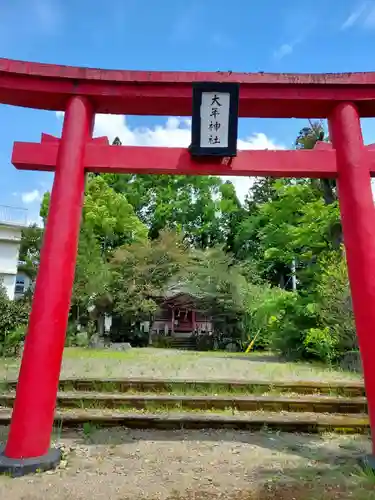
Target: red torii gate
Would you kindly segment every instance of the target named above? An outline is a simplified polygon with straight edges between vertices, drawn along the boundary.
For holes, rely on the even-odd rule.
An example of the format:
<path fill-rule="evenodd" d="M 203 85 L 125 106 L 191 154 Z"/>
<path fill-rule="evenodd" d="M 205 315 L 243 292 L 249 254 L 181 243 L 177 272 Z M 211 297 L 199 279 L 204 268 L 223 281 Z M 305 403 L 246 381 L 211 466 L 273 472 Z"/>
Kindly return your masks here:
<path fill-rule="evenodd" d="M 86 172 L 125 172 L 158 174 L 225 175 L 295 177 L 337 177 L 342 222 L 357 331 L 361 351 L 375 455 L 375 344 L 375 212 L 369 177 L 375 174 L 375 154 L 363 145 L 360 117 L 375 117 L 375 73 L 312 75 L 161 72 L 99 70 L 23 62 L 0 59 L 0 103 L 65 112 L 62 139 L 57 139 L 43 134 L 41 144 L 15 143 L 12 162 L 19 169 L 55 171 L 55 175 L 39 270 L 19 377 L 17 392 L 8 441 L 0 457 L 0 470 L 19 474 L 55 467 L 60 458 L 59 451 L 49 449 L 74 274 Z M 328 118 L 333 147 L 320 143 L 314 151 L 241 151 L 232 159 L 193 159 L 187 149 L 110 146 L 105 138 L 92 139 L 94 115 L 100 113 L 189 116 L 192 108 L 192 84 L 199 81 L 216 82 L 235 82 L 240 84 L 239 117 L 271 117 Z M 374 466 L 373 455 L 366 460 Z"/>

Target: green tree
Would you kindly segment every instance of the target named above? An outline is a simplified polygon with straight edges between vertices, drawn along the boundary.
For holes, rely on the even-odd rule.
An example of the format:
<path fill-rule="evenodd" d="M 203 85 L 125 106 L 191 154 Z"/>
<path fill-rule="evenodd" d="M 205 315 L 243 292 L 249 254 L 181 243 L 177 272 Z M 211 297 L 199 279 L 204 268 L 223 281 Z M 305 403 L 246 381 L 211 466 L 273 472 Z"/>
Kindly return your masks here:
<path fill-rule="evenodd" d="M 144 240 L 147 236 L 147 229 L 134 212 L 132 205 L 128 202 L 125 196 L 114 191 L 105 181 L 101 176 L 89 176 L 86 184 L 82 223 L 81 227 L 86 231 L 91 231 L 95 236 L 102 246 L 103 251 L 110 251 L 120 245 L 136 240 Z M 50 198 L 50 193 L 46 192 L 43 198 L 41 206 L 40 214 L 44 221 L 46 221 Z"/>
<path fill-rule="evenodd" d="M 297 258 L 299 270 L 303 270 L 314 262 L 314 257 L 324 250 L 332 248 L 332 232 L 339 222 L 339 214 L 337 203 L 326 206 L 321 196 L 319 190 L 315 189 L 307 180 L 294 184 L 287 184 L 282 181 L 277 181 L 274 185 L 275 196 L 271 200 L 258 205 L 256 211 L 243 220 L 239 228 L 237 239 L 237 244 L 243 257 L 250 250 L 251 256 L 257 259 L 262 275 L 272 283 L 284 287 L 286 278 L 291 273 L 290 269 L 293 259 Z"/>
<path fill-rule="evenodd" d="M 246 213 L 239 200 L 234 186 L 230 181 L 227 181 L 220 186 L 220 218 L 219 218 L 221 230 L 223 234 L 223 241 L 225 250 L 231 253 L 234 253 L 236 246 L 236 238 L 239 226 L 243 219 Z"/>
<path fill-rule="evenodd" d="M 296 139 L 295 144 L 296 149 L 313 149 L 318 141 L 323 141 L 327 142 L 330 140 L 326 134 L 322 121 L 314 121 L 309 123 L 310 126 L 301 129 Z M 322 193 L 325 203 L 329 204 L 333 203 L 337 200 L 336 183 L 335 179 L 311 179 L 310 182 L 318 186 Z"/>
<path fill-rule="evenodd" d="M 76 266 L 74 286 L 73 285 L 72 305 L 77 306 L 77 315 L 79 318 L 79 308 L 84 308 L 84 313 L 86 313 L 87 307 L 91 302 L 95 302 L 94 297 L 100 299 L 109 293 L 109 284 L 110 276 L 107 262 L 103 253 L 99 242 L 94 233 L 84 226 L 81 230 L 80 235 Z"/>
<path fill-rule="evenodd" d="M 121 245 L 137 240 L 144 240 L 147 236 L 147 229 L 134 212 L 132 205 L 127 201 L 126 197 L 110 188 L 102 177 L 91 177 L 87 182 L 83 212 L 83 226 L 90 231 L 101 241 L 103 248 L 111 250 Z"/>
<path fill-rule="evenodd" d="M 23 229 L 22 232 L 19 255 L 19 259 L 21 262 L 19 269 L 23 271 L 33 282 L 36 277 L 38 269 L 43 238 L 43 229 L 34 224 L 28 227 Z"/>
<path fill-rule="evenodd" d="M 149 237 L 154 240 L 163 229 L 184 233 L 192 245 L 202 249 L 220 244 L 227 243 L 229 248 L 233 246 L 231 242 L 233 229 L 235 225 L 235 215 L 239 213 L 240 204 L 235 193 L 233 185 L 229 182 L 224 183 L 219 177 L 211 176 L 178 176 L 156 175 L 124 175 L 108 174 L 103 176 L 108 184 L 116 191 L 125 195 L 139 217 L 149 227 Z"/>
<path fill-rule="evenodd" d="M 259 215 L 260 208 L 263 204 L 274 201 L 278 199 L 278 189 L 275 188 L 281 183 L 288 184 L 288 181 L 284 180 L 281 181 L 271 177 L 266 177 L 262 178 L 255 178 L 254 182 L 249 191 L 244 204 L 242 216 L 238 223 L 234 240 L 233 249 L 235 255 L 239 260 L 256 262 L 262 259 L 262 250 L 260 246 L 258 222 L 260 222 Z"/>
<path fill-rule="evenodd" d="M 243 210 L 236 194 L 233 184 L 229 181 L 223 182 L 221 178 L 213 176 L 133 175 L 106 174 L 102 176 L 114 190 L 125 195 L 139 217 L 149 227 L 149 237 L 153 239 L 158 238 L 160 231 L 165 229 L 185 234 L 190 244 L 202 249 L 223 243 L 228 250 L 233 250 L 234 241 L 238 223 L 241 218 Z M 112 144 L 121 145 L 120 139 L 116 137 Z"/>
<path fill-rule="evenodd" d="M 108 186 L 104 179 L 99 176 L 89 176 L 86 185 L 82 222 L 81 226 L 73 291 L 72 302 L 76 309 L 76 317 L 82 312 L 82 307 L 85 314 L 88 304 L 94 300 L 100 300 L 105 296 L 109 298 L 108 292 L 110 273 L 107 262 L 108 256 L 120 245 L 137 241 L 145 241 L 147 237 L 147 228 L 139 219 L 134 212 L 133 208 L 122 194 L 116 192 Z M 43 199 L 40 214 L 46 220 L 50 198 L 50 194 L 46 193 Z"/>
<path fill-rule="evenodd" d="M 130 321 L 137 321 L 148 320 L 156 311 L 158 307 L 156 299 L 164 295 L 166 289 L 174 280 L 178 280 L 178 276 L 189 264 L 190 254 L 182 235 L 167 231 L 162 231 L 158 239 L 132 243 L 117 249 L 111 262 L 112 280 L 111 291 L 114 302 L 114 310 L 124 318 Z"/>
<path fill-rule="evenodd" d="M 258 262 L 263 276 L 272 283 L 284 286 L 290 282 L 292 262 L 296 260 L 298 277 L 306 287 L 313 276 L 312 267 L 318 255 L 327 249 L 338 250 L 342 241 L 341 226 L 337 201 L 335 180 L 326 179 L 300 179 L 278 180 L 266 178 L 256 181 L 246 201 L 246 214 L 239 225 L 234 246 L 237 257 L 241 259 L 252 258 Z M 296 149 L 313 149 L 317 141 L 328 140 L 322 122 L 316 120 L 300 130 L 295 142 Z"/>
<path fill-rule="evenodd" d="M 199 298 L 199 308 L 212 318 L 215 330 L 229 337 L 243 340 L 242 322 L 245 309 L 245 296 L 247 284 L 241 265 L 237 265 L 232 255 L 227 252 L 221 247 L 215 247 L 202 251 L 196 250 L 192 252 L 192 259 L 181 278 L 193 295 Z"/>
<path fill-rule="evenodd" d="M 245 292 L 245 299 L 243 323 L 242 325 L 243 331 L 243 335 L 246 339 L 248 343 L 254 339 L 254 348 L 262 348 L 269 349 L 273 347 L 272 338 L 273 328 L 276 322 L 284 320 L 283 307 L 287 301 L 291 299 L 294 295 L 278 287 L 271 286 L 267 283 L 257 281 L 256 283 L 248 282 Z"/>

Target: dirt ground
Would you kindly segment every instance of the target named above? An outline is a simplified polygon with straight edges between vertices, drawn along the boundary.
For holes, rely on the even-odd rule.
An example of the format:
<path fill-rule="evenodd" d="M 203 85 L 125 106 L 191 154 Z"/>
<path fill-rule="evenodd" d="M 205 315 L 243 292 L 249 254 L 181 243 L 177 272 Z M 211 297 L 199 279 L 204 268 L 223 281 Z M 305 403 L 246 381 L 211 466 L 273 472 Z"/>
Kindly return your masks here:
<path fill-rule="evenodd" d="M 253 353 L 248 355 L 242 353 L 178 351 L 170 349 L 136 348 L 125 352 L 72 348 L 66 348 L 64 354 L 61 377 L 88 378 L 92 377 L 101 378 L 114 378 L 118 377 L 139 378 L 172 379 L 216 380 L 220 379 L 253 381 L 260 380 L 293 380 L 310 381 L 360 380 L 360 376 L 356 374 L 328 368 L 322 365 L 307 363 L 293 363 L 284 361 L 271 354 Z M 19 360 L 0 360 L 0 378 L 13 378 L 17 377 L 19 366 Z"/>
<path fill-rule="evenodd" d="M 0 477 L 0 498 L 6 500 L 39 500 L 43 498 L 51 500 L 85 499 L 102 500 L 135 500 L 142 499 L 165 500 L 221 499 L 236 500 L 265 500 L 272 499 L 305 500 L 342 499 L 371 500 L 375 498 L 375 478 L 360 472 L 356 465 L 358 457 L 370 450 L 369 438 L 362 436 L 344 436 L 330 435 L 318 436 L 263 432 L 255 433 L 232 431 L 139 431 L 123 429 L 103 429 L 85 428 L 85 432 L 69 431 L 60 436 L 59 441 L 68 451 L 63 467 L 53 473 L 47 473 L 15 479 Z M 5 428 L 0 438 L 5 438 Z"/>

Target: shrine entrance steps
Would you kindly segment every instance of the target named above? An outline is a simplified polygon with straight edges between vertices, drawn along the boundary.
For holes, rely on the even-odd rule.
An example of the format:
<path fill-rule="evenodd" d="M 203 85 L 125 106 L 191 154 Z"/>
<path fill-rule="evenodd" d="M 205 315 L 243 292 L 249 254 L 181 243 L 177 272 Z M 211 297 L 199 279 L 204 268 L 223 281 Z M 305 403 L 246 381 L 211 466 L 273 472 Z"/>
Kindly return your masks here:
<path fill-rule="evenodd" d="M 369 423 L 364 388 L 362 382 L 337 383 L 287 382 L 272 383 L 255 381 L 243 382 L 227 381 L 133 380 L 126 379 L 114 380 L 77 379 L 60 381 L 55 422 L 58 427 L 81 427 L 85 430 L 88 424 L 103 426 L 122 426 L 133 428 L 179 429 L 184 428 L 225 428 L 255 430 L 270 429 L 291 432 L 317 433 L 322 432 L 369 433 Z M 9 425 L 11 416 L 11 409 L 14 403 L 16 382 L 8 382 L 0 396 L 0 425 Z"/>
<path fill-rule="evenodd" d="M 171 336 L 173 337 L 169 337 L 169 345 L 171 348 L 183 350 L 195 350 L 197 346 L 195 337 L 191 336 L 184 336 L 180 337 L 176 336 Z"/>

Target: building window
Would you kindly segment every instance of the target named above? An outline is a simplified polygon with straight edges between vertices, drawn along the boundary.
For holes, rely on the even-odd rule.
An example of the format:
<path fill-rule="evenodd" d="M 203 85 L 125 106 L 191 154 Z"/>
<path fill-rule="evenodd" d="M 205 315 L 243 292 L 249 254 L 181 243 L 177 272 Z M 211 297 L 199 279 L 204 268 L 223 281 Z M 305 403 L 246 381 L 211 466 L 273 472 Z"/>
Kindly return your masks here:
<path fill-rule="evenodd" d="M 15 290 L 15 294 L 24 294 L 25 288 L 25 281 L 24 277 L 20 276 L 17 276 L 16 281 Z"/>

